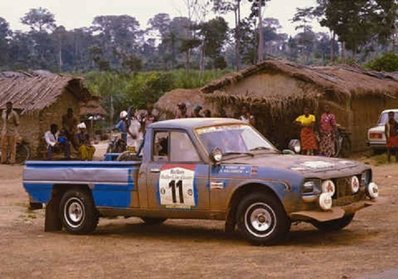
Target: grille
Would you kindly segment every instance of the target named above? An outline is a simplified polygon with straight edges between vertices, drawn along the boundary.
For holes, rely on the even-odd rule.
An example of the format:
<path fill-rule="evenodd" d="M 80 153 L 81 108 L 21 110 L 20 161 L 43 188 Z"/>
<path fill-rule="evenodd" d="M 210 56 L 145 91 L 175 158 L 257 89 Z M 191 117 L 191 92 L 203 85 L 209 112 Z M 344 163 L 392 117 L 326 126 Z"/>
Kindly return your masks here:
<path fill-rule="evenodd" d="M 333 197 L 333 204 L 336 205 L 344 205 L 360 200 L 364 197 L 365 194 L 362 187 L 360 189 L 357 193 L 353 194 L 351 192 L 351 177 L 345 177 L 343 178 L 338 178 L 334 180 L 335 185 L 336 187 L 336 191 Z M 360 182 L 361 181 L 359 176 L 358 178 Z"/>

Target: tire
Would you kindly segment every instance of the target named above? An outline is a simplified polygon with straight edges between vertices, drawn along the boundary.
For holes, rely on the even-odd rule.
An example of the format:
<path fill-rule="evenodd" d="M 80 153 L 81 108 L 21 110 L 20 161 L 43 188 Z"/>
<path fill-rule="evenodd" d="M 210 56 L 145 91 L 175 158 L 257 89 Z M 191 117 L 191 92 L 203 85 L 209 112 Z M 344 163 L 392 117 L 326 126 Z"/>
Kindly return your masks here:
<path fill-rule="evenodd" d="M 26 161 L 29 160 L 30 156 L 30 148 L 25 144 L 19 144 L 17 145 L 16 156 L 16 163 L 18 164 L 22 164 Z"/>
<path fill-rule="evenodd" d="M 350 224 L 355 214 L 349 214 L 351 215 L 346 215 L 339 219 L 323 222 L 313 221 L 312 224 L 313 226 L 322 231 L 337 231 L 342 229 Z"/>
<path fill-rule="evenodd" d="M 67 232 L 74 234 L 87 234 L 93 232 L 96 228 L 99 219 L 99 215 L 96 209 L 93 201 L 91 196 L 89 192 L 82 190 L 75 189 L 71 189 L 64 193 L 61 199 L 59 212 L 60 216 L 63 226 Z"/>
<path fill-rule="evenodd" d="M 144 222 L 145 224 L 150 225 L 154 225 L 161 224 L 167 220 L 166 218 L 159 218 L 145 217 L 141 217 L 141 218 Z"/>
<path fill-rule="evenodd" d="M 349 157 L 351 154 L 351 141 L 349 137 L 347 136 L 343 136 L 343 138 L 340 152 L 340 156 L 343 157 Z"/>
<path fill-rule="evenodd" d="M 254 245 L 270 245 L 275 244 L 285 239 L 290 229 L 290 221 L 282 205 L 277 198 L 270 194 L 257 192 L 245 196 L 239 204 L 237 210 L 237 226 L 242 236 L 249 242 Z"/>

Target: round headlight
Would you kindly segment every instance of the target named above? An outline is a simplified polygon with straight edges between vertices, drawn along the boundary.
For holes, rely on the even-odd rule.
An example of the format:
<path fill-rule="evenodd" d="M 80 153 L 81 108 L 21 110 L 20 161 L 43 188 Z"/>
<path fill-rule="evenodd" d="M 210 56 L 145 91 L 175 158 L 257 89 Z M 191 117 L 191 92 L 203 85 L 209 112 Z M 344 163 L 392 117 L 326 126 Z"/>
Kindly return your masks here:
<path fill-rule="evenodd" d="M 327 180 L 323 182 L 321 186 L 322 190 L 322 193 L 327 193 L 331 196 L 333 196 L 335 192 L 335 185 L 332 180 Z"/>
<path fill-rule="evenodd" d="M 378 197 L 379 195 L 378 185 L 376 183 L 372 182 L 370 184 L 369 182 L 369 186 L 368 184 L 366 188 L 366 193 L 369 198 L 374 199 Z"/>
<path fill-rule="evenodd" d="M 327 210 L 331 209 L 332 205 L 332 196 L 328 193 L 322 193 L 319 197 L 319 205 L 322 210 Z"/>
<path fill-rule="evenodd" d="M 350 181 L 351 191 L 352 193 L 356 193 L 358 192 L 360 187 L 360 183 L 358 178 L 357 176 L 353 176 L 352 178 L 351 176 L 351 183 Z"/>

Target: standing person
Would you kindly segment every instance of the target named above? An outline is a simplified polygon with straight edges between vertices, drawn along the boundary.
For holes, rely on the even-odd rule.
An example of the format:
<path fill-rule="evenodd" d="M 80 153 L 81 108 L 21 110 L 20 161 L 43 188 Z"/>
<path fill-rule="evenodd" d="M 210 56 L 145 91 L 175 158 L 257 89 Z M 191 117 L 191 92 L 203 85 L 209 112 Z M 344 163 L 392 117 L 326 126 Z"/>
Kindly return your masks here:
<path fill-rule="evenodd" d="M 323 155 L 329 157 L 333 156 L 335 153 L 335 140 L 336 122 L 336 118 L 334 114 L 330 112 L 330 110 L 329 105 L 325 105 L 324 108 L 324 112 L 321 116 L 320 121 L 320 129 L 319 127 L 320 135 L 320 142 L 319 147 L 321 155 Z"/>
<path fill-rule="evenodd" d="M 193 112 L 191 116 L 193 118 L 199 118 L 203 117 L 201 113 L 200 113 L 202 109 L 202 106 L 198 105 L 195 105 Z"/>
<path fill-rule="evenodd" d="M 300 140 L 301 144 L 302 154 L 310 155 L 314 155 L 314 151 L 317 150 L 317 143 L 316 138 L 314 132 L 314 128 L 315 122 L 316 120 L 314 115 L 309 113 L 309 108 L 305 106 L 304 110 L 304 114 L 296 118 L 295 123 L 299 125 L 301 127 L 300 136 Z"/>
<path fill-rule="evenodd" d="M 118 129 L 119 132 L 121 132 L 121 139 L 124 140 L 125 143 L 127 143 L 127 138 L 128 132 L 127 134 L 128 121 L 128 117 L 127 119 L 128 114 L 127 111 L 121 111 L 119 117 L 120 115 L 120 119 L 119 121 L 116 125 L 115 128 Z"/>
<path fill-rule="evenodd" d="M 398 123 L 395 119 L 395 112 L 391 111 L 389 112 L 388 113 L 388 120 L 386 124 L 385 125 L 385 133 L 387 141 L 387 150 L 388 162 L 392 161 L 391 160 L 391 151 L 395 151 L 395 158 L 397 163 L 398 161 Z"/>
<path fill-rule="evenodd" d="M 12 102 L 6 102 L 6 110 L 2 112 L 3 128 L 1 134 L 2 141 L 1 156 L 1 163 L 4 164 L 7 162 L 8 148 L 10 151 L 10 159 L 9 164 L 15 164 L 16 156 L 16 142 L 18 133 L 17 128 L 19 125 L 19 117 L 17 113 L 13 110 L 13 106 Z"/>
<path fill-rule="evenodd" d="M 252 125 L 253 126 L 255 126 L 256 122 L 254 115 L 251 113 L 247 106 L 243 105 L 241 109 L 241 117 L 240 115 L 239 119 L 248 123 Z"/>
<path fill-rule="evenodd" d="M 64 152 L 65 159 L 70 159 L 70 144 L 66 137 L 61 136 L 61 134 L 58 130 L 58 126 L 55 124 L 51 124 L 50 126 L 50 130 L 46 132 L 45 133 L 44 138 L 47 145 L 47 159 L 52 161 L 53 155 L 56 151 L 57 152 L 63 148 Z"/>
<path fill-rule="evenodd" d="M 183 102 L 181 102 L 177 104 L 177 108 L 178 108 L 175 119 L 183 118 L 187 118 L 189 117 L 187 113 L 187 108 L 185 103 Z"/>
<path fill-rule="evenodd" d="M 74 116 L 72 108 L 68 108 L 66 114 L 62 116 L 62 128 L 68 141 L 72 144 L 75 150 L 78 150 L 78 146 L 75 139 L 75 135 L 78 123 L 78 119 Z"/>

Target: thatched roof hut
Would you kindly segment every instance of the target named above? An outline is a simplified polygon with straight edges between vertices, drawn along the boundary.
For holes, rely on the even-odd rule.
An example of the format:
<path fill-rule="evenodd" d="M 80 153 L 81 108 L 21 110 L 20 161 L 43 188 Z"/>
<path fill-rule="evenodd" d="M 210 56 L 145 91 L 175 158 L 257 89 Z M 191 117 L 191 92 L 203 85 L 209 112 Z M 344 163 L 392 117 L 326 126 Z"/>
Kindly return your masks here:
<path fill-rule="evenodd" d="M 32 72 L 4 72 L 0 73 L 0 110 L 5 107 L 6 102 L 11 101 L 14 107 L 21 115 L 21 125 L 19 128 L 19 132 L 23 139 L 29 142 L 30 146 L 33 151 L 33 155 L 37 157 L 40 153 L 39 148 L 44 146 L 43 136 L 45 131 L 48 130 L 51 123 L 55 123 L 61 126 L 61 122 L 62 116 L 69 107 L 73 109 L 78 119 L 81 114 L 80 107 L 84 108 L 84 113 L 91 114 L 97 113 L 105 114 L 98 98 L 93 98 L 89 91 L 83 84 L 82 78 L 55 74 L 45 71 L 36 71 Z M 2 126 L 1 119 L 0 126 Z"/>
<path fill-rule="evenodd" d="M 349 129 L 352 133 L 353 146 L 362 150 L 366 145 L 366 130 L 375 123 L 381 110 L 393 107 L 398 107 L 398 75 L 365 70 L 361 68 L 344 65 L 317 67 L 298 65 L 287 61 L 275 60 L 268 60 L 259 64 L 248 67 L 238 72 L 231 73 L 197 90 L 199 96 L 204 100 L 203 105 L 211 108 L 215 115 L 222 109 L 226 111 L 229 116 L 233 117 L 237 115 L 241 106 L 245 105 L 249 106 L 257 118 L 257 128 L 281 147 L 285 147 L 289 139 L 297 136 L 298 131 L 292 123 L 296 116 L 302 113 L 303 105 L 309 106 L 318 117 L 321 113 L 323 103 L 328 103 L 337 117 L 338 122 Z M 169 109 L 160 103 L 156 103 L 159 109 Z M 163 103 L 168 99 L 168 93 L 163 97 Z"/>

